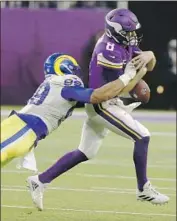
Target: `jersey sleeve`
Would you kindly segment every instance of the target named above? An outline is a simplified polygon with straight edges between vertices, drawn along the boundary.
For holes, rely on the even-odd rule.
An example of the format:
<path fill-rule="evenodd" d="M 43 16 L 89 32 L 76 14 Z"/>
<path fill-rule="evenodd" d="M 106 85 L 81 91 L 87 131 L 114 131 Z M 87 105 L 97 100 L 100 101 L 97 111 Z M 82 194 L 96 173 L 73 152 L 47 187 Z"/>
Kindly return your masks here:
<path fill-rule="evenodd" d="M 76 86 L 75 87 L 71 87 L 65 86 L 67 87 L 62 88 L 61 95 L 63 98 L 69 101 L 77 101 L 86 103 L 90 103 L 90 98 L 92 93 L 94 89 L 89 88 L 85 88 Z"/>
<path fill-rule="evenodd" d="M 120 53 L 117 51 L 113 51 L 103 50 L 102 52 L 98 53 L 97 58 L 97 65 L 99 65 L 103 67 L 108 69 L 119 70 L 123 68 L 123 62 L 122 58 L 121 53 Z"/>
<path fill-rule="evenodd" d="M 102 75 L 105 82 L 108 82 L 113 81 L 120 77 L 123 73 L 124 72 L 124 68 L 122 56 L 120 51 L 118 50 L 113 50 L 115 49 L 110 47 L 114 44 L 106 44 L 106 46 L 104 45 L 101 47 L 97 55 L 97 66 L 103 67 L 102 68 Z"/>
<path fill-rule="evenodd" d="M 60 86 L 58 87 L 63 87 L 68 86 L 73 87 L 75 86 L 84 87 L 84 85 L 82 81 L 78 76 L 74 75 L 66 75 L 62 76 L 52 76 L 52 78 L 50 80 L 51 83 Z"/>

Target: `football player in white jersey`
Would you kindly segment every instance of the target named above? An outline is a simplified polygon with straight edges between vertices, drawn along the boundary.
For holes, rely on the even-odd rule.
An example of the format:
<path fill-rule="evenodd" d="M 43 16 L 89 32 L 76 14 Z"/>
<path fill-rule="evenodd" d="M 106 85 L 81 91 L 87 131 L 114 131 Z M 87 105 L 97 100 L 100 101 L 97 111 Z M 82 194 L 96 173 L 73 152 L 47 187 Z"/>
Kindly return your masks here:
<path fill-rule="evenodd" d="M 68 55 L 58 53 L 54 53 L 46 59 L 44 66 L 45 80 L 38 88 L 34 94 L 29 100 L 26 106 L 18 112 L 12 111 L 9 117 L 1 123 L 1 166 L 3 166 L 10 162 L 12 159 L 26 155 L 26 159 L 29 152 L 36 146 L 39 141 L 49 135 L 53 131 L 58 128 L 62 121 L 63 121 L 71 115 L 77 101 L 94 104 L 99 103 L 115 96 L 125 87 L 123 80 L 128 82 L 136 76 L 136 71 L 129 71 L 133 67 L 130 62 L 129 68 L 122 78 L 122 81 L 118 79 L 110 84 L 104 86 L 98 89 L 84 88 L 83 81 L 76 75 L 80 75 L 80 68 L 76 60 L 72 57 Z M 72 155 L 76 160 L 68 167 L 72 167 L 76 163 L 82 162 L 87 159 L 84 153 L 78 150 L 72 153 Z M 33 169 L 31 165 L 26 165 L 26 169 Z M 30 160 L 34 157 L 32 153 Z"/>

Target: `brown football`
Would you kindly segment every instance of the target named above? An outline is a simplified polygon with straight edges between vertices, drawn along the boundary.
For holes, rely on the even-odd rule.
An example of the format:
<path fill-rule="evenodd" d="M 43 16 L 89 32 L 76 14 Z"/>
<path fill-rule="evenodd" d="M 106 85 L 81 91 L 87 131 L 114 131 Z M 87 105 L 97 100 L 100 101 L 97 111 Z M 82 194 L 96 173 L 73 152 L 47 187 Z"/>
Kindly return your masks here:
<path fill-rule="evenodd" d="M 141 79 L 136 85 L 130 92 L 130 95 L 137 101 L 139 101 L 143 103 L 148 103 L 150 98 L 150 89 L 146 82 L 145 81 Z"/>

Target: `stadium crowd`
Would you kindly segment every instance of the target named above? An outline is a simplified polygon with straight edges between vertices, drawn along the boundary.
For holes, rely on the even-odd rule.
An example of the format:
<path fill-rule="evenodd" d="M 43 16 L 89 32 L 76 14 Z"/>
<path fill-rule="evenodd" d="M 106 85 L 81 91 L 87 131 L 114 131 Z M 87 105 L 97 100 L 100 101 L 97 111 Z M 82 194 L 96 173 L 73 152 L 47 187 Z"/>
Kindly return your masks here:
<path fill-rule="evenodd" d="M 21 7 L 28 8 L 53 8 L 59 9 L 78 8 L 93 8 L 97 7 L 106 8 L 114 8 L 117 6 L 117 2 L 115 1 L 4 1 L 0 3 L 2 8 L 8 7 L 13 8 L 23 8 Z"/>

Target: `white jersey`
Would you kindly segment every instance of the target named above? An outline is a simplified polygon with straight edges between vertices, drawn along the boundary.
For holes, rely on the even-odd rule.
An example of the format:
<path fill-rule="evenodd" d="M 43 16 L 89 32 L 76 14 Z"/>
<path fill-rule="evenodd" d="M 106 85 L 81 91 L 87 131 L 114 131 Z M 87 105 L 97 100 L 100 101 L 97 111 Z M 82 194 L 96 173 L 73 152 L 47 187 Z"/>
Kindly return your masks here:
<path fill-rule="evenodd" d="M 50 133 L 58 127 L 62 121 L 72 114 L 72 112 L 77 102 L 75 101 L 69 101 L 63 98 L 61 95 L 62 88 L 66 86 L 79 86 L 84 87 L 82 80 L 78 77 L 74 75 L 69 75 L 59 76 L 53 75 L 44 80 L 44 81 L 38 88 L 32 97 L 28 102 L 28 103 L 19 113 L 29 114 L 34 115 L 40 118 L 46 125 L 48 129 L 49 134 Z"/>

